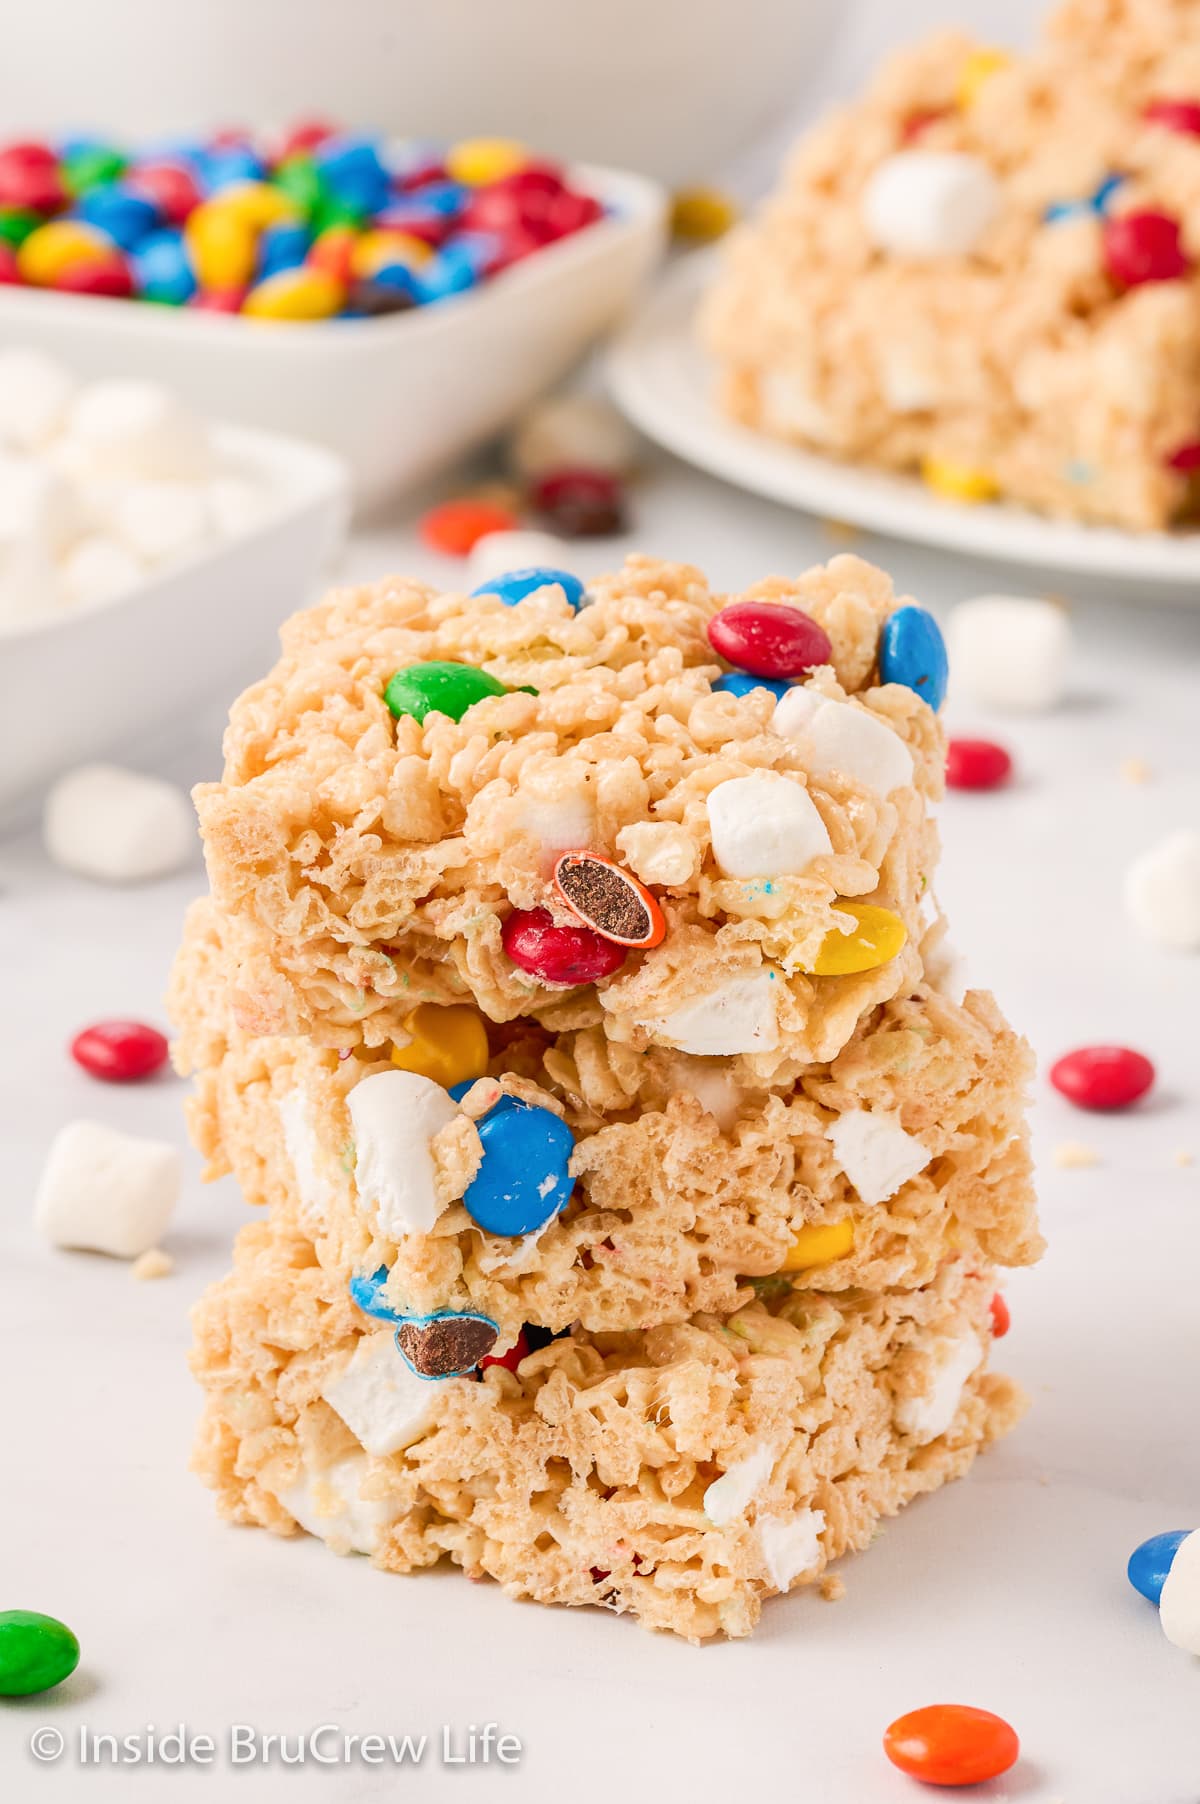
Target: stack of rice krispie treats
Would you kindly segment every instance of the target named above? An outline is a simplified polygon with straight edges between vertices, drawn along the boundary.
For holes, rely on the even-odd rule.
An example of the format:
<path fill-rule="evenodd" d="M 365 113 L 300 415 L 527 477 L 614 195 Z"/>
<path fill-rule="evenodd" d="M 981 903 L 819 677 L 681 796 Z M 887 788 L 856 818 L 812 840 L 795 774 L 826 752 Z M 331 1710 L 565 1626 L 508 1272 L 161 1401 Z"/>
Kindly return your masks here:
<path fill-rule="evenodd" d="M 963 502 L 1006 496 L 1053 514 L 1146 530 L 1194 517 L 1200 500 L 1200 9 L 1190 0 L 1065 0 L 1030 56 L 1013 58 L 949 32 L 890 59 L 859 101 L 827 118 L 795 150 L 777 193 L 731 242 L 702 312 L 701 335 L 718 362 L 722 406 L 751 427 L 838 458 L 920 473 L 935 492 Z"/>
<path fill-rule="evenodd" d="M 179 1066 L 196 1077 L 189 1125 L 214 1177 L 231 1171 L 264 1216 L 239 1235 L 232 1272 L 198 1306 L 195 1367 L 207 1399 L 195 1464 L 227 1515 L 410 1571 L 447 1557 L 520 1597 L 605 1606 L 692 1638 L 748 1633 L 766 1596 L 811 1582 L 907 1501 L 957 1475 L 1020 1414 L 1020 1394 L 988 1368 L 997 1270 L 1039 1256 L 1023 1107 L 1030 1055 L 985 992 L 958 993 L 932 888 L 943 761 L 936 626 L 871 566 L 846 555 L 801 576 L 720 597 L 696 569 L 636 558 L 586 590 L 565 572 L 519 573 L 469 597 L 402 580 L 339 593 L 285 625 L 280 663 L 233 707 L 223 778 L 196 791 L 213 893 L 192 909 L 172 986 Z"/>

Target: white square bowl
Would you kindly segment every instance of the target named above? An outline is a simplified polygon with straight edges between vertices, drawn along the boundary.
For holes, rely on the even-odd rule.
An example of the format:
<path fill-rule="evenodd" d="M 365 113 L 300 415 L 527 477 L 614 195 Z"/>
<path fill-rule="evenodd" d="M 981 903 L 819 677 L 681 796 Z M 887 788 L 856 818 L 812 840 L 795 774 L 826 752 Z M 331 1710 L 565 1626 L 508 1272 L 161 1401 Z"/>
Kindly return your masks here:
<path fill-rule="evenodd" d="M 211 433 L 216 449 L 267 486 L 275 502 L 255 528 L 148 578 L 128 591 L 101 602 L 65 607 L 53 616 L 0 624 L 0 815 L 13 815 L 46 782 L 71 765 L 167 727 L 238 681 L 265 670 L 275 661 L 279 624 L 309 600 L 344 534 L 349 510 L 347 474 L 341 461 L 315 446 L 239 428 L 217 427 Z"/>
<path fill-rule="evenodd" d="M 204 415 L 312 440 L 337 454 L 349 465 L 355 504 L 364 510 L 422 481 L 482 444 L 539 394 L 554 384 L 594 341 L 619 321 L 661 256 L 666 232 L 666 196 L 661 186 L 634 174 L 584 166 L 571 170 L 572 179 L 606 205 L 607 217 L 543 249 L 461 297 L 384 318 L 281 325 L 244 318 L 13 287 L 0 287 L 0 343 L 33 346 L 62 359 L 79 377 L 138 376 L 163 382 Z"/>

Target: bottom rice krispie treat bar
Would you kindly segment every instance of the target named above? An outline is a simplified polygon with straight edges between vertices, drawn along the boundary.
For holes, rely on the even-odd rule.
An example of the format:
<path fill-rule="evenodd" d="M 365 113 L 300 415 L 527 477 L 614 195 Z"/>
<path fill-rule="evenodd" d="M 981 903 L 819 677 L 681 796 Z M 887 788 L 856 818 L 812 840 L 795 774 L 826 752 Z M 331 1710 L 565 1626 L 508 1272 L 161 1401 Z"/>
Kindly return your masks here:
<path fill-rule="evenodd" d="M 566 1604 L 598 1604 L 692 1639 L 749 1633 L 766 1597 L 819 1579 L 830 1561 L 869 1542 L 880 1519 L 967 1470 L 976 1452 L 1017 1420 L 1023 1401 L 1010 1381 L 986 1372 L 993 1279 L 956 1261 L 921 1291 L 825 1295 L 768 1279 L 755 1299 L 723 1323 L 711 1316 L 643 1332 L 591 1336 L 577 1330 L 475 1374 L 429 1384 L 412 1373 L 390 1331 L 364 1322 L 338 1272 L 323 1268 L 311 1239 L 271 1220 L 242 1230 L 232 1271 L 197 1306 L 194 1368 L 208 1396 L 194 1464 L 228 1517 L 288 1535 L 303 1527 L 339 1552 L 364 1552 L 381 1568 L 405 1573 L 448 1556 L 472 1577 L 493 1576 L 510 1595 Z"/>

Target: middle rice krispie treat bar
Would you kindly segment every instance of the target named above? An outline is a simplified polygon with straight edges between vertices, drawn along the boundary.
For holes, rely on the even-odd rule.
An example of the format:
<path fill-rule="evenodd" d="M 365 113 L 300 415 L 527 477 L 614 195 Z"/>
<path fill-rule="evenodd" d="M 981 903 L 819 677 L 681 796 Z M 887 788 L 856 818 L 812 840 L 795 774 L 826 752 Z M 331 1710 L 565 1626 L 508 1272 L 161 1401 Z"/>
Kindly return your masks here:
<path fill-rule="evenodd" d="M 1005 495 L 1055 514 L 1153 529 L 1195 513 L 1200 462 L 1200 10 L 1189 0 L 1066 0 L 1032 55 L 1014 59 L 951 32 L 889 58 L 860 101 L 821 122 L 796 148 L 779 187 L 756 219 L 731 240 L 701 315 L 701 335 L 719 364 L 721 403 L 736 418 L 766 433 L 846 460 L 920 472 L 933 490 L 961 503 Z"/>

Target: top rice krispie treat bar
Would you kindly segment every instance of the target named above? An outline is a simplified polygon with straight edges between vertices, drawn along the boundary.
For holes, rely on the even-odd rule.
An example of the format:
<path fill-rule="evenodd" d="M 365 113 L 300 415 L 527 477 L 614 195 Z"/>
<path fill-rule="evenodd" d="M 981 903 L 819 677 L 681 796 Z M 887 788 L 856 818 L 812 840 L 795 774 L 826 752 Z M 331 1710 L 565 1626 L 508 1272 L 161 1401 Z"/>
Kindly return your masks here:
<path fill-rule="evenodd" d="M 553 1033 L 600 1027 L 613 1044 L 733 1058 L 746 1080 L 780 1084 L 839 1052 L 863 1014 L 918 982 L 937 844 L 929 806 L 942 792 L 943 738 L 934 712 L 945 674 L 932 618 L 895 596 L 887 576 L 846 555 L 790 581 L 771 579 L 744 593 L 734 615 L 694 568 L 635 559 L 582 594 L 550 580 L 511 606 L 496 592 L 464 596 L 401 580 L 338 593 L 285 625 L 280 663 L 233 707 L 223 780 L 196 791 L 214 899 L 225 917 L 234 1017 L 251 1034 L 306 1034 L 327 1047 L 403 1045 L 418 1004 L 473 1001 L 493 1023 L 529 1016 Z M 816 650 L 802 679 L 782 696 L 729 669 L 707 634 L 716 615 L 747 630 L 807 632 Z M 478 697 L 459 710 L 464 681 Z"/>
<path fill-rule="evenodd" d="M 731 245 L 702 315 L 701 334 L 720 364 L 722 404 L 755 428 L 841 458 L 920 472 L 935 491 L 962 502 L 1006 495 L 1055 514 L 1156 529 L 1194 513 L 1200 453 L 1200 8 L 1180 0 L 1068 0 L 1031 56 L 1014 61 L 957 34 L 943 34 L 886 62 L 860 102 L 829 117 L 798 146 L 776 195 Z"/>

